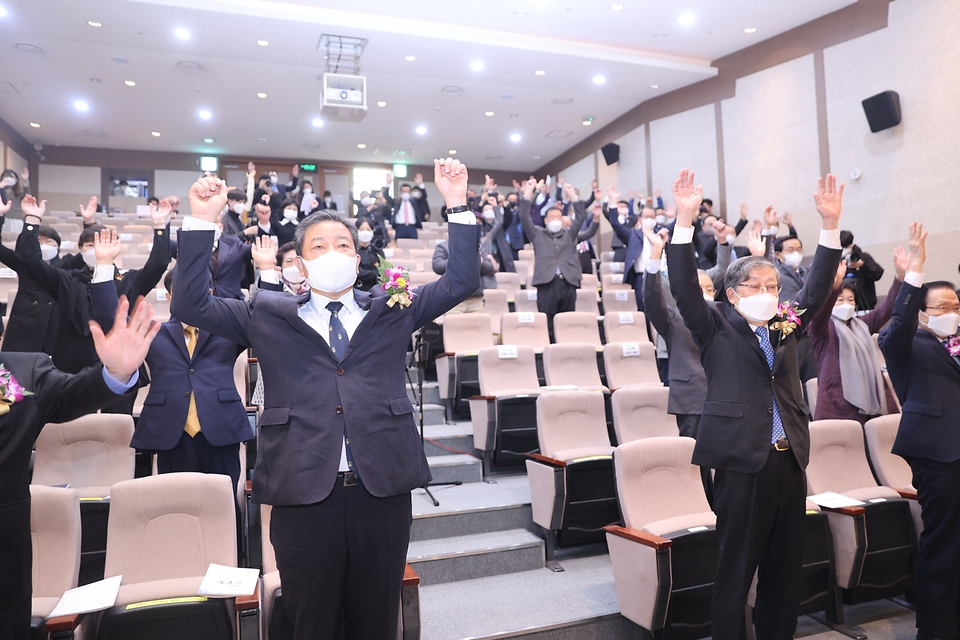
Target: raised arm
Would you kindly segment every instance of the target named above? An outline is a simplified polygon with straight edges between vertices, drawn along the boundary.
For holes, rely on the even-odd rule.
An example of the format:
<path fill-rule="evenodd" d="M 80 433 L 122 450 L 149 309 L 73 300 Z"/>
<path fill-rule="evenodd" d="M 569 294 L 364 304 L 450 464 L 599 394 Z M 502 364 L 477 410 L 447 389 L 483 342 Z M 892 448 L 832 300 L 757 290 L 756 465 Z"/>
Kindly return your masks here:
<path fill-rule="evenodd" d="M 607 208 L 607 218 L 617 236 L 625 245 L 629 243 L 630 231 L 627 227 L 620 223 L 616 206 Z M 611 188 L 608 192 L 610 203 L 616 205 L 620 197 L 620 192 L 615 188 Z"/>
<path fill-rule="evenodd" d="M 879 332 L 891 318 L 894 303 L 899 292 L 910 263 L 908 254 L 901 246 L 894 249 L 894 259 L 896 276 L 885 300 L 870 312 L 859 317 L 862 321 L 866 323 L 871 334 Z"/>
<path fill-rule="evenodd" d="M 718 240 L 717 261 L 715 265 L 707 270 L 707 274 L 713 283 L 716 289 L 722 288 L 722 284 L 727 270 L 731 262 L 731 245 L 726 243 L 726 234 L 727 226 L 723 219 L 717 217 L 714 223 L 715 235 Z M 723 239 L 722 244 L 719 239 Z"/>
<path fill-rule="evenodd" d="M 798 293 L 796 301 L 801 309 L 807 309 L 808 314 L 815 314 L 830 294 L 838 266 L 842 257 L 839 238 L 839 220 L 841 215 L 844 184 L 838 184 L 835 175 L 827 174 L 826 179 L 818 178 L 818 192 L 814 194 L 815 203 L 822 220 L 820 238 L 816 253 L 803 287 Z"/>
<path fill-rule="evenodd" d="M 521 226 L 528 240 L 532 243 L 536 235 L 537 231 L 537 227 L 533 222 L 530 215 L 532 203 L 537 184 L 535 178 L 531 178 L 523 182 L 522 189 L 522 195 L 519 201 L 520 217 Z"/>
<path fill-rule="evenodd" d="M 651 249 L 643 284 L 643 299 L 646 315 L 660 335 L 668 338 L 671 325 L 671 315 L 677 312 L 669 308 L 663 295 L 661 277 L 659 269 L 663 254 L 665 243 L 664 235 L 655 233 L 651 229 L 644 228 L 643 232 Z"/>
<path fill-rule="evenodd" d="M 16 252 L 20 260 L 20 268 L 17 275 L 34 280 L 55 300 L 59 299 L 61 271 L 43 261 L 39 245 L 38 232 L 45 210 L 46 200 L 38 204 L 34 196 L 28 195 L 22 199 L 22 207 L 25 214 L 25 223 L 16 245 Z"/>
<path fill-rule="evenodd" d="M 171 250 L 168 223 L 172 210 L 171 203 L 165 199 L 151 212 L 154 228 L 152 249 L 144 266 L 138 273 L 138 286 L 136 296 L 146 296 L 153 290 L 160 281 L 167 269 L 171 258 Z"/>
<path fill-rule="evenodd" d="M 892 312 L 890 324 L 879 336 L 879 345 L 888 364 L 901 363 L 909 359 L 912 349 L 913 340 L 919 324 L 918 314 L 925 302 L 925 290 L 922 285 L 926 251 L 925 244 L 928 232 L 924 230 L 921 223 L 913 222 L 910 228 L 910 240 L 908 252 L 909 267 L 904 277 L 904 281 L 896 298 Z"/>

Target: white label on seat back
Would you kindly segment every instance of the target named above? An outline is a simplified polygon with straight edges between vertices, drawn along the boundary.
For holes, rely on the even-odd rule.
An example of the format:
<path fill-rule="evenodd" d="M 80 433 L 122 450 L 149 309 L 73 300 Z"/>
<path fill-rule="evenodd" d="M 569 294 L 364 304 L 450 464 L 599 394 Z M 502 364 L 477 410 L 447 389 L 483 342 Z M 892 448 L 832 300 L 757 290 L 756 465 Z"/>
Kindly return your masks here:
<path fill-rule="evenodd" d="M 527 291 L 527 294 L 528 300 L 533 301 L 537 300 L 537 294 L 538 294 L 537 290 L 529 290 L 531 291 Z"/>
<path fill-rule="evenodd" d="M 166 301 L 167 299 L 167 292 L 164 290 L 156 290 L 156 297 L 157 301 Z"/>
<path fill-rule="evenodd" d="M 385 259 L 386 258 L 390 258 L 394 257 L 394 249 L 390 248 L 384 248 L 383 250 Z"/>
<path fill-rule="evenodd" d="M 639 357 L 640 355 L 639 343 L 635 342 L 622 343 L 623 357 Z"/>
<path fill-rule="evenodd" d="M 615 273 L 617 274 L 612 274 L 612 283 L 617 284 L 622 284 L 624 280 L 624 275 L 621 273 Z"/>
<path fill-rule="evenodd" d="M 522 312 L 518 313 L 518 323 L 535 323 L 535 318 L 534 313 L 530 312 Z"/>
<path fill-rule="evenodd" d="M 611 273 L 623 273 L 624 269 L 624 264 L 620 262 L 611 263 L 610 269 Z"/>
<path fill-rule="evenodd" d="M 121 242 L 131 242 L 133 239 L 133 235 L 130 233 L 120 233 L 119 236 Z"/>
<path fill-rule="evenodd" d="M 17 279 L 17 272 L 12 269 L 5 267 L 0 268 L 0 278 L 8 279 Z"/>
<path fill-rule="evenodd" d="M 630 312 L 620 312 L 619 315 L 619 322 L 621 325 L 626 324 L 634 324 L 634 315 Z"/>
<path fill-rule="evenodd" d="M 698 526 L 696 527 L 687 528 L 688 532 L 696 532 L 709 530 L 707 526 Z"/>
<path fill-rule="evenodd" d="M 72 241 L 62 241 L 61 244 L 61 249 L 71 250 L 75 249 L 75 243 Z"/>
<path fill-rule="evenodd" d="M 514 359 L 518 358 L 517 346 L 513 345 L 501 345 L 497 347 L 498 351 L 498 355 L 500 359 Z"/>
<path fill-rule="evenodd" d="M 616 290 L 615 293 L 615 301 L 627 301 L 629 292 L 625 290 Z"/>

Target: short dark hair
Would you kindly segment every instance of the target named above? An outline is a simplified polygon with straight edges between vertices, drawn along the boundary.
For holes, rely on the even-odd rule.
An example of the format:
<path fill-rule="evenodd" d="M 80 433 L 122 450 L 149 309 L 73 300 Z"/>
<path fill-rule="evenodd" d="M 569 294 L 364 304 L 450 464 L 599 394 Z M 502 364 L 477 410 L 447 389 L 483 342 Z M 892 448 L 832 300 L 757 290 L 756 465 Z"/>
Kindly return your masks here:
<path fill-rule="evenodd" d="M 325 190 L 323 193 L 323 198 L 328 197 L 332 195 L 330 191 L 329 190 Z"/>
<path fill-rule="evenodd" d="M 233 201 L 246 202 L 246 194 L 242 190 L 238 189 L 231 189 L 227 194 L 227 201 Z"/>
<path fill-rule="evenodd" d="M 297 249 L 296 245 L 294 241 L 290 241 L 280 246 L 277 252 L 277 257 L 278 265 L 282 260 L 282 256 L 286 253 L 290 251 L 296 251 Z"/>
<path fill-rule="evenodd" d="M 782 252 L 784 243 L 789 240 L 797 240 L 799 241 L 802 249 L 802 242 L 794 233 L 789 235 L 777 238 L 774 243 L 774 250 L 777 252 Z"/>
<path fill-rule="evenodd" d="M 404 187 L 405 187 L 409 189 L 411 188 L 411 185 L 408 183 L 402 183 L 400 186 L 401 191 Z"/>
<path fill-rule="evenodd" d="M 288 197 L 282 202 L 280 207 L 281 211 L 286 208 L 291 206 L 295 207 L 299 207 L 298 203 L 293 199 Z"/>
<path fill-rule="evenodd" d="M 259 182 L 265 180 L 270 181 L 270 177 L 269 173 L 264 173 L 259 176 L 258 181 Z"/>
<path fill-rule="evenodd" d="M 49 238 L 55 241 L 59 248 L 61 244 L 61 237 L 59 233 L 52 227 L 48 225 L 40 225 L 38 229 L 38 235 L 44 237 Z"/>
<path fill-rule="evenodd" d="M 175 266 L 170 270 L 168 271 L 164 277 L 163 282 L 163 286 L 169 295 L 172 291 L 172 283 L 174 278 L 177 271 L 177 267 Z"/>
<path fill-rule="evenodd" d="M 100 224 L 96 224 L 84 229 L 80 234 L 78 241 L 78 246 L 81 246 L 85 244 L 94 242 L 94 237 L 102 230 L 106 229 L 106 226 Z"/>
<path fill-rule="evenodd" d="M 925 286 L 928 296 L 932 291 L 946 289 L 956 292 L 956 288 L 953 283 L 945 280 L 940 280 L 927 283 Z M 923 310 L 925 311 L 927 307 L 925 297 L 923 305 Z"/>
<path fill-rule="evenodd" d="M 852 245 L 854 241 L 854 237 L 851 231 L 845 230 L 840 230 L 840 241 L 841 247 L 847 247 Z"/>
<path fill-rule="evenodd" d="M 859 287 L 856 279 L 851 277 L 842 279 L 839 289 L 839 291 L 847 290 L 851 291 L 856 299 L 859 294 Z"/>
<path fill-rule="evenodd" d="M 625 200 L 619 200 L 617 203 L 618 205 L 621 204 L 627 205 L 629 208 L 629 201 Z"/>
<path fill-rule="evenodd" d="M 780 272 L 771 261 L 764 257 L 760 256 L 747 256 L 737 260 L 729 265 L 724 278 L 724 289 L 736 289 L 736 287 L 746 281 L 751 270 L 759 268 L 772 268 L 776 274 L 778 284 L 780 280 Z"/>
<path fill-rule="evenodd" d="M 355 252 L 359 246 L 358 230 L 351 220 L 336 210 L 321 210 L 304 218 L 297 226 L 294 233 L 294 241 L 297 254 L 302 256 L 302 248 L 306 234 L 310 227 L 325 221 L 331 221 L 340 223 L 348 229 L 351 235 L 354 245 Z"/>
<path fill-rule="evenodd" d="M 711 207 L 712 207 L 714 203 L 713 203 L 712 199 L 706 198 L 702 198 L 702 203 Z"/>
<path fill-rule="evenodd" d="M 154 204 L 159 205 L 160 201 L 158 197 L 154 196 L 150 196 L 147 200 L 148 205 L 150 204 Z"/>

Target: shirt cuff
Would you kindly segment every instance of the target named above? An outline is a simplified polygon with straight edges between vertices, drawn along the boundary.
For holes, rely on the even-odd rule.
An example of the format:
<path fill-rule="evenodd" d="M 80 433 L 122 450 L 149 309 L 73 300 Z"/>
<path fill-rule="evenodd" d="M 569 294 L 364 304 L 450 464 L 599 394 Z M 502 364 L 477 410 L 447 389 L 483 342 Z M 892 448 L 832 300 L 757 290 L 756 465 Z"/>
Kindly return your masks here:
<path fill-rule="evenodd" d="M 683 227 L 675 226 L 671 242 L 673 244 L 691 244 L 694 234 L 694 227 Z"/>
<path fill-rule="evenodd" d="M 923 286 L 925 277 L 923 273 L 920 273 L 908 270 L 904 277 L 904 282 L 914 287 L 919 288 Z"/>
<path fill-rule="evenodd" d="M 268 270 L 260 270 L 260 278 L 261 282 L 265 283 L 274 284 L 279 284 L 279 281 L 276 269 L 270 269 Z"/>
<path fill-rule="evenodd" d="M 840 233 L 839 229 L 835 229 L 831 230 L 821 229 L 819 241 L 819 244 L 828 248 L 840 250 L 841 249 L 840 238 Z"/>
<path fill-rule="evenodd" d="M 182 221 L 181 228 L 183 231 L 198 230 L 214 230 L 218 228 L 216 224 L 191 216 L 185 216 Z"/>
<path fill-rule="evenodd" d="M 96 265 L 91 283 L 94 284 L 113 280 L 115 272 L 114 265 L 101 265 Z"/>
<path fill-rule="evenodd" d="M 121 395 L 125 393 L 130 389 L 135 386 L 139 379 L 139 370 L 135 371 L 133 375 L 128 382 L 124 383 L 118 380 L 109 373 L 105 367 L 103 367 L 102 372 L 103 378 L 106 384 L 111 391 L 116 394 Z"/>
<path fill-rule="evenodd" d="M 467 211 L 465 212 L 461 212 L 448 214 L 448 223 L 471 225 L 477 225 L 477 220 L 476 215 L 471 211 Z"/>
<path fill-rule="evenodd" d="M 662 259 L 654 259 L 650 258 L 647 262 L 646 267 L 646 272 L 650 274 L 654 274 L 660 272 Z"/>

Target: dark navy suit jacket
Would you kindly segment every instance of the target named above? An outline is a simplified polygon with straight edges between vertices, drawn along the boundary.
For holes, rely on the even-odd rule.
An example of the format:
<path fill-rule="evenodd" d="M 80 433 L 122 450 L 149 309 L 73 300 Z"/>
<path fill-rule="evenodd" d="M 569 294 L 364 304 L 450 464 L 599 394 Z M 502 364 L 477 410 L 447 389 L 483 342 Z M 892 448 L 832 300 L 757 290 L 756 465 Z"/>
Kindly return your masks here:
<path fill-rule="evenodd" d="M 936 337 L 925 329 L 918 329 L 918 313 L 923 307 L 927 292 L 926 287 L 917 288 L 904 281 L 897 296 L 890 325 L 880 334 L 879 344 L 885 358 L 889 374 L 902 406 L 902 413 L 893 452 L 905 458 L 913 457 L 948 463 L 960 459 L 960 415 L 953 406 L 960 395 L 960 366 Z"/>
<path fill-rule="evenodd" d="M 333 488 L 339 469 L 342 438 L 347 431 L 356 467 L 366 489 L 377 498 L 403 494 L 430 481 L 431 477 L 415 422 L 413 407 L 407 395 L 404 367 L 410 333 L 471 296 L 480 285 L 479 226 L 450 224 L 448 242 L 451 257 L 447 271 L 439 280 L 417 288 L 411 306 L 388 306 L 386 296 L 353 290 L 356 302 L 368 312 L 354 333 L 341 361 L 336 358 L 323 337 L 298 316 L 298 308 L 309 300 L 310 293 L 300 296 L 261 290 L 248 302 L 217 298 L 209 294 L 206 265 L 213 239 L 213 231 L 181 232 L 180 257 L 172 301 L 172 314 L 181 320 L 256 350 L 263 375 L 265 406 L 259 425 L 257 470 L 253 482 L 253 499 L 260 504 L 285 505 L 311 504 L 324 500 Z"/>

